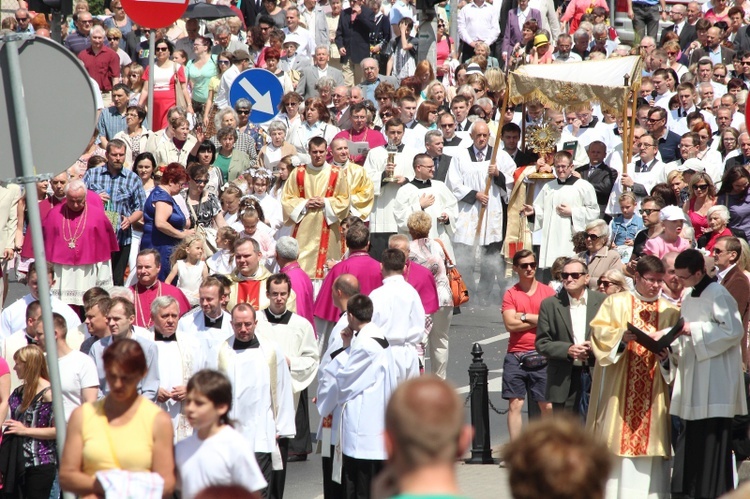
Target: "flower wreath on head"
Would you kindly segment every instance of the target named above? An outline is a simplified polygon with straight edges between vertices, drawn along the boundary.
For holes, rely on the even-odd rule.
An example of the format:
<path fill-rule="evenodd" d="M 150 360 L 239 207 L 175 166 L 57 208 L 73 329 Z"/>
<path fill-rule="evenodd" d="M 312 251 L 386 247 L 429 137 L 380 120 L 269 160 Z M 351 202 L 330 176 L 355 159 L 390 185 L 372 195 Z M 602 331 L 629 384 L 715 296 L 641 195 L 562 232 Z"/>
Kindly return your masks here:
<path fill-rule="evenodd" d="M 261 178 L 271 181 L 274 177 L 273 173 L 269 170 L 265 168 L 252 168 L 243 172 L 244 175 L 250 175 L 252 179 L 256 179 Z"/>

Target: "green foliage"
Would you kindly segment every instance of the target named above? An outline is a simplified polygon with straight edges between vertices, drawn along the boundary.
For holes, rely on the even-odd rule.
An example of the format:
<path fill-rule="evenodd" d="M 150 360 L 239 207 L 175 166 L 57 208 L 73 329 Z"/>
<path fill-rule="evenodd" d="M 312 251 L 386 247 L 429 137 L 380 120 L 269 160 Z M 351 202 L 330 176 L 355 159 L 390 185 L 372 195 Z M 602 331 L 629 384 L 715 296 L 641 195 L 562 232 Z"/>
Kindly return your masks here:
<path fill-rule="evenodd" d="M 104 0 L 87 0 L 89 4 L 89 9 L 92 15 L 96 16 L 104 14 Z M 73 0 L 74 5 L 76 0 Z"/>

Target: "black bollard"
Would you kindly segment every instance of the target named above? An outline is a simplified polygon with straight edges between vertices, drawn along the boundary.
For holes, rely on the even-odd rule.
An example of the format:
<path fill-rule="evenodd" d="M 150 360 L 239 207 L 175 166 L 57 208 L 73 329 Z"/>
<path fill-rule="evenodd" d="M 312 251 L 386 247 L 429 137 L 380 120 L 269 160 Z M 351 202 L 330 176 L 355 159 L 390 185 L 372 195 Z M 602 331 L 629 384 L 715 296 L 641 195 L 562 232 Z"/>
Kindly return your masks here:
<path fill-rule="evenodd" d="M 469 384 L 471 391 L 471 422 L 474 429 L 474 434 L 470 458 L 466 460 L 466 464 L 494 464 L 490 442 L 489 408 L 488 387 L 488 368 L 482 359 L 483 351 L 479 344 L 475 343 L 472 349 L 473 361 L 469 369 Z"/>

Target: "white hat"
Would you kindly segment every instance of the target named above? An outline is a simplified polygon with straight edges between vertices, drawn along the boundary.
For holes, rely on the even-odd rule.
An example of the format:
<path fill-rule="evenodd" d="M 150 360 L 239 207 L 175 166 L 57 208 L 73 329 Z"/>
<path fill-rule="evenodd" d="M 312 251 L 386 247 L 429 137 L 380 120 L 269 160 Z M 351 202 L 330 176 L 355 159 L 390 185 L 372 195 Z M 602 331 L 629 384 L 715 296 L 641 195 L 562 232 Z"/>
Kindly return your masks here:
<path fill-rule="evenodd" d="M 661 209 L 660 214 L 660 221 L 672 221 L 685 220 L 684 213 L 682 209 L 676 206 L 669 205 Z"/>
<path fill-rule="evenodd" d="M 300 36 L 294 33 L 287 34 L 282 45 L 284 45 L 288 43 L 295 43 L 298 47 L 302 45 Z"/>
<path fill-rule="evenodd" d="M 705 167 L 700 159 L 694 158 L 690 158 L 682 163 L 677 169 L 678 171 L 682 172 L 691 171 L 696 173 L 705 172 Z"/>

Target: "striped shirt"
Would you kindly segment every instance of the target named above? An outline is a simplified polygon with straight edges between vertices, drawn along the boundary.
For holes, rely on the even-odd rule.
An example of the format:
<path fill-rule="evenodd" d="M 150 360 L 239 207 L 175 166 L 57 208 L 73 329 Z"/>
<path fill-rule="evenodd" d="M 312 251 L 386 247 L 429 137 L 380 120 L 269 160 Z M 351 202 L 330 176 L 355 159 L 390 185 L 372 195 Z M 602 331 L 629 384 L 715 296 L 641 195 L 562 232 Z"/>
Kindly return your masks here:
<path fill-rule="evenodd" d="M 88 170 L 83 179 L 87 187 L 98 194 L 105 192 L 109 194 L 110 200 L 105 203 L 105 210 L 119 213 L 122 217 L 130 217 L 134 212 L 143 210 L 146 199 L 145 191 L 138 175 L 131 170 L 123 169 L 118 173 L 112 176 L 106 164 Z M 118 244 L 122 247 L 131 244 L 131 229 L 122 230 L 118 226 L 117 231 Z"/>

